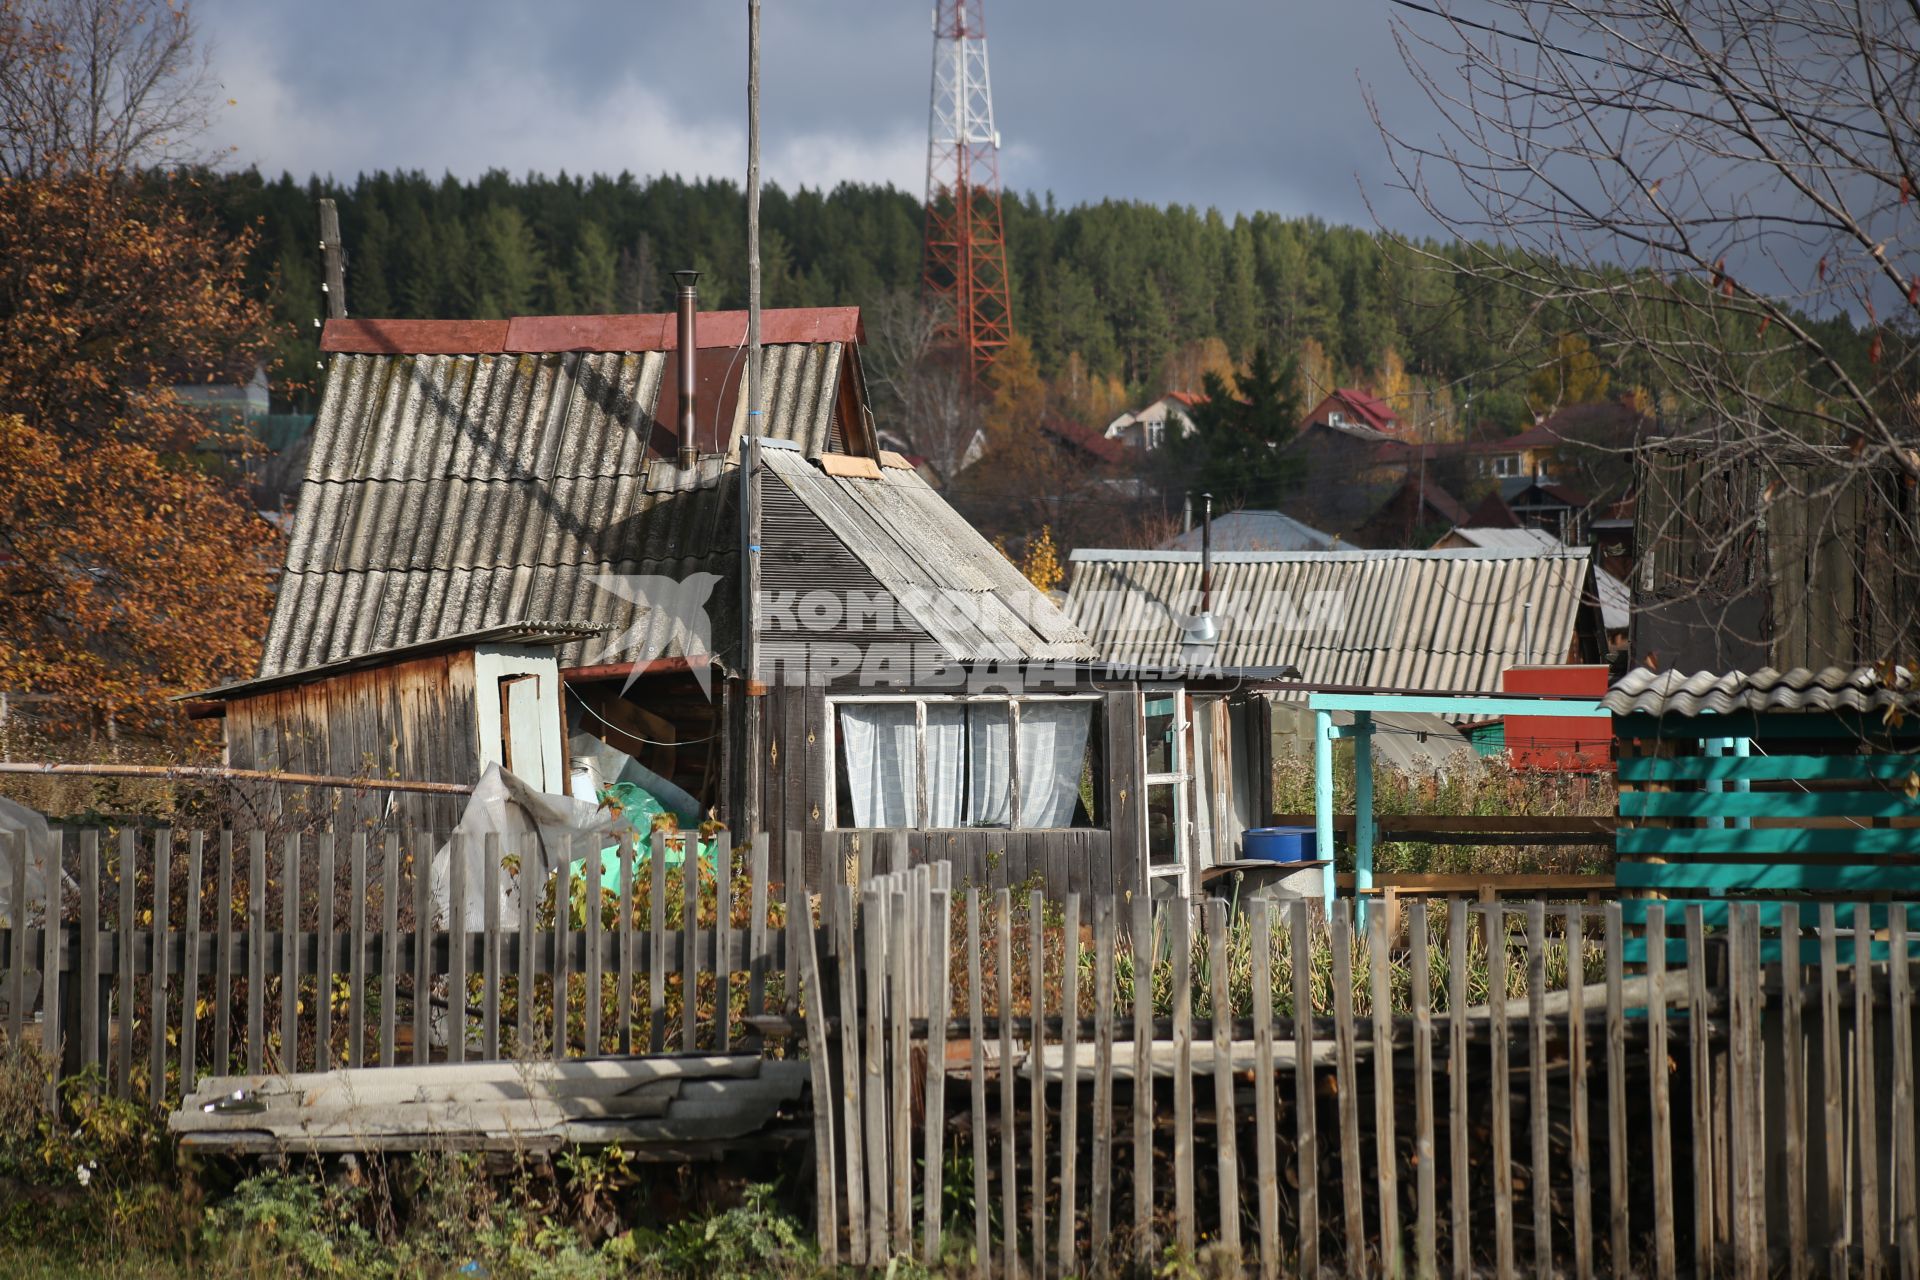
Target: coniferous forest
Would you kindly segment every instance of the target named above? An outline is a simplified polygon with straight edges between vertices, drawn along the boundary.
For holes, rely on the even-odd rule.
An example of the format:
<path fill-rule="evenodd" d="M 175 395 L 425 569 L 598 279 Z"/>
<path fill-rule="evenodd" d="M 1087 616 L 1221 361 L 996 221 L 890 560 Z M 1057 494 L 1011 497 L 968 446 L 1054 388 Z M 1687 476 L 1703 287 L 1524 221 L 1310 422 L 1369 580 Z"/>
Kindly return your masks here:
<path fill-rule="evenodd" d="M 1470 399 L 1473 423 L 1512 428 L 1528 416 L 1526 383 L 1564 340 L 1568 322 L 1522 312 L 1517 299 L 1447 269 L 1449 260 L 1475 247 L 1403 240 L 1373 231 L 1263 213 L 1246 216 L 1112 200 L 1063 209 L 1048 198 L 1009 195 L 1004 206 L 1015 319 L 1043 378 L 1076 385 L 1075 401 L 1101 410 L 1178 386 L 1200 389 L 1207 367 L 1242 367 L 1261 345 L 1299 360 L 1303 395 L 1340 382 L 1370 386 L 1418 419 L 1439 421 Z M 316 355 L 313 318 L 322 312 L 316 199 L 336 197 L 349 255 L 348 306 L 355 315 L 452 318 L 668 309 L 672 269 L 700 268 L 704 307 L 744 306 L 745 200 L 728 181 L 488 174 L 473 181 L 382 171 L 350 183 L 265 177 L 252 170 L 203 176 L 199 188 L 222 223 L 259 232 L 251 269 L 280 321 L 280 396 L 288 409 L 310 408 Z M 844 185 L 831 191 L 766 189 L 763 199 L 763 287 L 766 306 L 875 305 L 919 284 L 922 221 L 919 197 L 891 187 Z M 1615 393 L 1658 390 L 1644 371 L 1610 366 L 1607 352 L 1596 353 Z"/>

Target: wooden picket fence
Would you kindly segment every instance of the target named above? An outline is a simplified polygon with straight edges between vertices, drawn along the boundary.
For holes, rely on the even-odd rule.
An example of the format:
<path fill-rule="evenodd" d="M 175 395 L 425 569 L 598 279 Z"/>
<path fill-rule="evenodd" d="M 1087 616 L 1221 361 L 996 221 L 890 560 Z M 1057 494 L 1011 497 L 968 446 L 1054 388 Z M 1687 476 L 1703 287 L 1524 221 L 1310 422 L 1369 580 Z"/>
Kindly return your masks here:
<path fill-rule="evenodd" d="M 676 1050 L 751 1051 L 788 1030 L 797 983 L 786 927 L 807 917 L 786 909 L 787 886 L 800 884 L 797 866 L 770 884 L 766 837 L 736 850 L 724 829 L 709 838 L 722 857 L 667 863 L 673 841 L 692 851 L 697 832 L 653 832 L 648 845 L 619 844 L 618 889 L 598 890 L 602 838 L 572 837 L 556 856 L 587 864 L 560 911 L 554 873 L 535 875 L 532 841 L 484 839 L 480 919 L 468 919 L 466 843 L 456 838 L 447 871 L 448 910 L 436 916 L 429 859 L 449 838 L 432 834 L 268 836 L 261 833 L 60 829 L 34 857 L 43 885 L 66 885 L 54 904 L 32 893 L 21 839 L 4 850 L 13 906 L 0 931 L 0 998 L 9 1042 L 36 1042 L 60 1064 L 60 1077 L 87 1075 L 118 1095 L 171 1104 L 207 1075 Z M 518 918 L 505 918 L 502 889 L 512 889 Z"/>
<path fill-rule="evenodd" d="M 827 891 L 821 905 L 834 965 L 803 956 L 807 1004 L 840 1014 L 807 1023 L 831 1069 L 816 1070 L 820 1242 L 829 1258 L 878 1268 L 900 1255 L 997 1276 L 1085 1275 L 1160 1263 L 1169 1248 L 1261 1274 L 1595 1275 L 1880 1273 L 1918 1268 L 1911 908 L 1790 903 L 1725 905 L 1722 928 L 1696 903 L 1672 919 L 1648 902 L 1644 934 L 1631 939 L 1619 904 L 1411 904 L 1396 938 L 1384 912 L 1314 904 L 1026 896 L 957 888 L 938 863 Z"/>

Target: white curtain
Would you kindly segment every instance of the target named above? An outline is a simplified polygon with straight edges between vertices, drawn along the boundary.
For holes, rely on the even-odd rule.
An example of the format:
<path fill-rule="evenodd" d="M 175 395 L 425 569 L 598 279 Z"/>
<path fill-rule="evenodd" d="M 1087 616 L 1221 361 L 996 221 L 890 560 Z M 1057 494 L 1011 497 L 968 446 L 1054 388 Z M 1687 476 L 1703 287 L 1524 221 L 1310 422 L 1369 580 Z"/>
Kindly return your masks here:
<path fill-rule="evenodd" d="M 1006 703 L 931 702 L 927 703 L 927 748 L 929 825 L 935 828 L 1006 825 L 1009 817 L 1009 717 Z"/>
<path fill-rule="evenodd" d="M 1011 773 L 1010 715 L 1006 703 L 967 703 L 969 722 L 968 779 L 968 825 L 981 826 L 1005 826 L 1010 824 L 1009 786 Z"/>
<path fill-rule="evenodd" d="M 926 739 L 929 809 L 928 826 L 935 828 L 953 828 L 967 825 L 966 807 L 967 704 L 950 702 L 929 702 L 926 707 L 927 735 Z"/>
<path fill-rule="evenodd" d="M 1058 828 L 1071 826 L 1079 795 L 1093 710 L 1093 702 L 1064 701 L 1025 701 L 1020 708 L 1019 749 L 1019 773 L 1022 827 Z"/>
<path fill-rule="evenodd" d="M 864 828 L 894 828 L 914 825 L 916 738 L 916 713 L 912 703 L 875 702 L 868 704 L 840 704 L 840 717 L 846 769 L 852 801 L 852 826 Z"/>

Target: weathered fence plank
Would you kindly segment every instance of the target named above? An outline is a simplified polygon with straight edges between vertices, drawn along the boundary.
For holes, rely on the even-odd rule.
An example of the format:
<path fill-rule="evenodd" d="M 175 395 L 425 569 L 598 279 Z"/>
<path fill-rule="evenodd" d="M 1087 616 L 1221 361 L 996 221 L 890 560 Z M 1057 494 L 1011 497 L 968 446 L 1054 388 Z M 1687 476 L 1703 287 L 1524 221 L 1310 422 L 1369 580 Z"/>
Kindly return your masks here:
<path fill-rule="evenodd" d="M 1674 1217 L 1674 1197 L 1668 1055 L 1668 1025 L 1665 977 L 1668 935 L 1664 906 L 1656 901 L 1647 905 L 1645 929 L 1648 983 L 1651 993 L 1648 1010 L 1650 1104 L 1653 1135 L 1653 1207 L 1655 1246 L 1655 1274 L 1665 1280 L 1677 1275 Z"/>
<path fill-rule="evenodd" d="M 170 1022 L 168 939 L 170 935 L 171 862 L 173 854 L 171 829 L 161 828 L 155 837 L 152 885 L 152 941 L 149 965 L 150 988 L 149 1009 L 149 1102 L 157 1107 L 167 1098 L 167 1032 Z M 16 877 L 15 896 L 10 900 L 15 904 L 16 926 L 24 903 L 24 884 Z M 15 971 L 23 968 L 18 959 L 23 933 L 16 933 Z M 11 1016 L 18 1016 L 20 998 L 17 994 Z M 323 999 L 330 990 L 330 985 L 322 988 Z"/>
<path fill-rule="evenodd" d="M 1191 1256 L 1197 1242 L 1197 1222 L 1195 1206 L 1192 1044 L 1191 907 L 1189 899 L 1180 896 L 1167 905 L 1172 951 L 1175 1134 L 1174 1163 L 1176 1238 L 1180 1249 Z"/>
<path fill-rule="evenodd" d="M 1688 1006 L 1686 1023 L 1688 1035 L 1691 1084 L 1692 1149 L 1694 1158 L 1695 1270 L 1697 1277 L 1710 1277 L 1714 1272 L 1714 1243 L 1712 1227 L 1716 1186 L 1713 1153 L 1719 1137 L 1715 1132 L 1712 1098 L 1712 1073 L 1703 918 L 1701 904 L 1691 903 L 1684 910 L 1684 933 L 1687 951 Z"/>
<path fill-rule="evenodd" d="M 1372 1039 L 1375 1153 L 1380 1264 L 1389 1277 L 1402 1274 L 1402 1233 L 1398 1215 L 1398 1196 L 1393 1056 L 1393 1017 L 1391 997 L 1391 959 L 1389 947 L 1389 909 L 1370 910 L 1366 921 Z"/>
<path fill-rule="evenodd" d="M 1532 1203 L 1534 1268 L 1539 1280 L 1552 1280 L 1553 1258 L 1548 1086 L 1546 1057 L 1547 1052 L 1545 903 L 1536 898 L 1527 905 L 1528 1066 L 1529 1132 L 1531 1149 L 1528 1176 Z"/>
<path fill-rule="evenodd" d="M 1227 951 L 1231 926 L 1226 902 L 1216 898 L 1207 903 L 1211 1023 L 1213 1030 L 1213 1100 L 1215 1116 L 1215 1141 L 1218 1172 L 1219 1226 L 1217 1238 L 1230 1257 L 1241 1254 L 1238 1159 L 1234 1102 L 1233 1041 L 1233 1014 Z M 1269 1079 L 1259 1082 L 1263 1089 L 1271 1088 Z"/>
<path fill-rule="evenodd" d="M 1508 941 L 1503 909 L 1497 901 L 1486 905 L 1483 931 L 1488 951 L 1491 1051 L 1492 1152 L 1494 1180 L 1494 1220 L 1497 1274 L 1504 1280 L 1514 1276 L 1513 1183 L 1512 1157 L 1510 1044 L 1507 1006 L 1508 984 Z"/>
<path fill-rule="evenodd" d="M 1292 1000 L 1296 1070 L 1296 1175 L 1298 1184 L 1299 1246 L 1299 1271 L 1302 1277 L 1317 1277 L 1319 1271 L 1320 1239 L 1318 1176 L 1318 1147 L 1315 1084 L 1310 916 L 1306 902 L 1296 899 L 1290 906 L 1289 943 L 1292 965 Z"/>
<path fill-rule="evenodd" d="M 1252 1004 L 1254 1059 L 1256 1154 L 1260 1270 L 1263 1280 L 1277 1280 L 1280 1262 L 1279 1231 L 1278 1170 L 1275 1121 L 1276 1095 L 1270 901 L 1256 898 L 1249 906 L 1251 936 Z"/>
<path fill-rule="evenodd" d="M 1346 1273 L 1353 1277 L 1364 1276 L 1368 1271 L 1359 1140 L 1358 1077 L 1356 1061 L 1351 924 L 1351 906 L 1345 901 L 1336 903 L 1331 914 L 1334 1011 L 1336 1027 L 1336 1087 L 1339 1101 L 1342 1207 L 1345 1230 Z"/>
<path fill-rule="evenodd" d="M 1080 983 L 1077 959 L 1081 905 L 1080 894 L 1071 892 L 1066 895 L 1061 964 L 1062 1006 L 1061 1060 L 1062 1064 L 1060 1139 L 1060 1181 L 1057 1255 L 1062 1274 L 1074 1274 L 1077 1237 L 1077 1177 L 1079 1076 L 1077 1059 Z"/>
<path fill-rule="evenodd" d="M 1457 898 L 1448 903 L 1449 988 L 1448 993 L 1449 1025 L 1449 1087 L 1450 1223 L 1452 1235 L 1452 1267 L 1456 1280 L 1467 1280 L 1473 1269 L 1470 1225 L 1469 1122 L 1467 984 L 1469 909 L 1465 900 Z"/>
<path fill-rule="evenodd" d="M 923 1149 L 923 1263 L 932 1268 L 938 1257 L 942 1224 L 945 1118 L 946 1028 L 950 1014 L 949 966 L 951 917 L 948 890 L 943 882 L 930 892 L 930 926 L 926 936 L 929 947 L 922 957 L 931 990 L 927 1010 L 928 1026 L 938 1030 L 929 1037 Z"/>
<path fill-rule="evenodd" d="M 1576 1280 L 1589 1280 L 1593 1274 L 1592 1245 L 1592 1190 L 1589 1142 L 1589 1111 L 1587 1035 L 1585 1002 L 1585 923 L 1581 906 L 1574 904 L 1567 907 L 1565 941 L 1568 982 L 1568 1034 L 1570 1129 L 1570 1169 L 1573 1203 L 1573 1246 Z"/>
<path fill-rule="evenodd" d="M 969 887 L 966 897 L 970 1114 L 974 1224 L 974 1271 L 984 1276 L 991 1268 L 990 1204 L 986 1072 L 984 1027 L 984 994 L 982 990 L 982 917 L 979 889 Z"/>
<path fill-rule="evenodd" d="M 1416 1222 L 1415 1273 L 1424 1280 L 1438 1274 L 1436 1210 L 1436 1143 L 1433 1088 L 1434 1058 L 1428 905 L 1423 901 L 1415 901 L 1410 912 L 1411 990 L 1414 1043 Z"/>
<path fill-rule="evenodd" d="M 1091 1144 L 1092 1178 L 1088 1233 L 1093 1272 L 1104 1273 L 1107 1263 L 1112 1212 L 1114 1072 L 1114 945 L 1116 900 L 1108 896 L 1095 898 L 1094 919 L 1095 966 L 1094 975 L 1095 1067 Z"/>
<path fill-rule="evenodd" d="M 1016 1086 L 1014 1074 L 1012 921 L 1010 890 L 1003 886 L 995 890 L 996 966 L 997 989 L 996 1010 L 1000 1028 L 998 1071 L 1001 1133 L 999 1142 L 1003 1236 L 1002 1259 L 1003 1274 L 1010 1277 L 1018 1274 L 1018 1209 L 1016 1111 Z"/>
<path fill-rule="evenodd" d="M 1154 924 L 1145 892 L 1134 895 L 1131 925 L 1130 954 L 1134 996 L 1130 1036 L 1133 1053 L 1132 1122 L 1133 1257 L 1136 1263 L 1147 1264 L 1154 1255 L 1153 1210 L 1153 1152 L 1152 1001 L 1150 976 L 1155 961 Z"/>
<path fill-rule="evenodd" d="M 1045 995 L 1046 973 L 1045 942 L 1045 895 L 1036 889 L 1029 894 L 1028 909 L 1030 935 L 1028 969 L 1031 1032 L 1028 1057 L 1030 1068 L 1030 1162 L 1031 1274 L 1040 1280 L 1047 1274 L 1046 1188 L 1047 1180 L 1047 1125 L 1045 1101 Z"/>
<path fill-rule="evenodd" d="M 315 1025 L 313 1067 L 317 1071 L 332 1070 L 335 1064 L 332 1048 L 333 1032 L 332 1010 L 336 965 L 337 842 L 333 831 L 321 833 L 317 841 L 318 862 L 315 879 L 317 901 L 316 934 L 318 946 L 314 988 Z M 491 977 L 487 988 L 495 984 Z M 495 1051 L 486 1056 L 498 1056 Z"/>
<path fill-rule="evenodd" d="M 1853 906 L 1854 933 L 1855 1061 L 1856 1125 L 1860 1267 L 1865 1276 L 1879 1276 L 1884 1266 L 1878 1144 L 1880 1125 L 1876 1100 L 1878 1063 L 1875 1051 L 1874 1005 L 1875 997 L 1871 961 L 1874 939 L 1870 908 L 1865 903 Z"/>
<path fill-rule="evenodd" d="M 1604 934 L 1606 1004 L 1606 1041 L 1608 1094 L 1609 1240 L 1613 1274 L 1619 1278 L 1632 1272 L 1626 1145 L 1628 1133 L 1623 955 L 1623 914 L 1617 901 L 1606 905 Z"/>
<path fill-rule="evenodd" d="M 136 967 L 134 961 L 135 901 L 138 895 L 138 838 L 132 827 L 121 832 L 121 846 L 117 878 L 119 927 L 117 936 L 118 1006 L 116 1011 L 117 1033 L 114 1039 L 114 1093 L 122 1100 L 132 1098 L 132 1054 L 135 1026 L 134 1008 Z"/>

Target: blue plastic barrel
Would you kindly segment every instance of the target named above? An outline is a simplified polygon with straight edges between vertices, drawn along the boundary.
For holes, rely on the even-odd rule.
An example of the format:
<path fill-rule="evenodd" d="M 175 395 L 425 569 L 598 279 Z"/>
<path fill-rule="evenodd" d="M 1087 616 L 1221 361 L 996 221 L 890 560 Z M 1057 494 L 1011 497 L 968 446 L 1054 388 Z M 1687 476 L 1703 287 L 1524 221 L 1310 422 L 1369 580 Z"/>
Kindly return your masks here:
<path fill-rule="evenodd" d="M 1242 835 L 1243 858 L 1281 862 L 1309 861 L 1313 858 L 1316 832 L 1312 827 L 1264 827 L 1246 829 Z"/>

